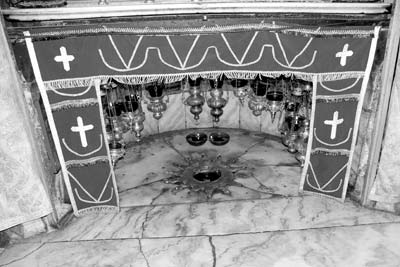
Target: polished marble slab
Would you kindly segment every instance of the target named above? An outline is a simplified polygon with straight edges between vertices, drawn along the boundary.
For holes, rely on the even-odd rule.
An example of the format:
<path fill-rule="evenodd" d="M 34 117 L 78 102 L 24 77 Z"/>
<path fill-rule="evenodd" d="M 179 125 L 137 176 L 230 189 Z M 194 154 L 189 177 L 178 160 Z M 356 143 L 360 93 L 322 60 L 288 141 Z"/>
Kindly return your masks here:
<path fill-rule="evenodd" d="M 238 201 L 192 204 L 188 205 L 156 206 L 148 212 L 147 219 L 143 225 L 143 237 L 159 237 L 209 235 L 217 235 L 271 231 L 291 230 L 345 226 L 390 222 L 400 222 L 400 217 L 382 212 L 365 209 L 351 201 L 342 203 L 332 199 L 323 198 L 318 196 L 304 196 L 302 197 L 273 197 L 269 199 Z"/>
<path fill-rule="evenodd" d="M 341 266 L 368 267 L 394 267 L 400 265 L 400 224 L 382 224 L 366 226 L 341 227 L 318 229 L 311 229 L 300 231 L 289 231 L 265 233 L 213 237 L 212 241 L 215 247 L 216 261 L 216 266 L 233 267 L 263 266 L 284 267 L 294 266 L 299 267 L 336 267 Z"/>
<path fill-rule="evenodd" d="M 148 267 L 198 267 L 213 267 L 213 249 L 210 244 L 209 237 L 201 236 L 200 237 L 184 238 L 150 239 L 142 239 L 141 241 L 143 254 L 146 256 L 148 263 Z"/>
<path fill-rule="evenodd" d="M 131 208 L 122 208 L 120 212 L 111 214 L 90 214 L 74 219 L 63 229 L 26 240 L 24 242 L 39 242 L 72 241 L 107 239 L 146 238 L 157 238 L 208 235 L 227 235 L 241 233 L 250 233 L 334 227 L 339 226 L 350 226 L 379 223 L 400 222 L 400 217 L 383 212 L 365 209 L 350 201 L 342 203 L 332 199 L 322 198 L 315 196 L 293 197 L 278 197 L 273 196 L 269 199 L 225 201 L 221 202 L 213 202 L 150 206 Z"/>
<path fill-rule="evenodd" d="M 188 144 L 185 136 L 193 131 L 193 129 L 174 131 L 146 137 L 139 143 L 133 143 L 129 144 L 125 158 L 119 161 L 115 169 L 117 183 L 119 188 L 121 207 L 127 207 L 147 205 L 169 204 L 242 199 L 252 199 L 269 198 L 271 194 L 289 196 L 298 195 L 298 191 L 300 175 L 300 168 L 297 161 L 292 154 L 288 153 L 278 137 L 267 134 L 238 129 L 228 129 L 224 128 L 219 130 L 229 133 L 231 141 L 225 146 L 215 146 L 208 141 L 204 145 L 196 147 Z M 178 171 L 183 172 L 184 168 L 190 166 L 193 160 L 202 158 L 202 156 L 215 160 L 219 155 L 222 161 L 233 167 L 241 167 L 234 171 L 234 184 L 227 187 L 231 191 L 231 195 L 215 194 L 212 199 L 207 199 L 205 194 L 189 194 L 188 190 L 175 192 L 175 185 L 165 183 L 164 179 L 170 177 Z M 198 130 L 209 135 L 217 130 L 207 128 Z"/>
<path fill-rule="evenodd" d="M 40 267 L 73 266 L 95 266 L 136 267 L 148 267 L 146 260 L 140 249 L 139 240 L 132 239 L 128 240 L 109 240 L 91 241 L 69 242 L 18 244 L 9 248 L 2 254 L 0 254 L 0 266 L 19 267 L 31 267 L 36 266 Z"/>
<path fill-rule="evenodd" d="M 114 170 L 116 177 L 119 191 L 121 191 L 141 185 L 146 184 L 163 179 L 166 177 L 165 171 L 167 167 L 172 168 L 174 163 L 180 163 L 182 160 L 177 152 L 162 140 L 164 139 L 155 136 L 143 138 L 142 143 L 132 143 L 127 146 L 126 151 L 127 151 L 123 159 L 119 160 Z"/>
<path fill-rule="evenodd" d="M 248 234 L 242 233 L 227 235 L 162 238 L 125 239 L 109 240 L 94 240 L 67 242 L 33 243 L 24 243 L 16 244 L 6 248 L 0 255 L 0 266 L 18 267 L 31 266 L 99 266 L 176 267 L 206 267 L 210 266 L 231 267 L 247 267 L 251 266 L 280 267 L 294 266 L 299 267 L 328 267 L 347 266 L 362 267 L 366 266 L 375 267 L 398 267 L 400 260 L 400 223 L 379 223 L 370 225 L 354 226 L 342 226 L 326 228 L 252 233 Z"/>

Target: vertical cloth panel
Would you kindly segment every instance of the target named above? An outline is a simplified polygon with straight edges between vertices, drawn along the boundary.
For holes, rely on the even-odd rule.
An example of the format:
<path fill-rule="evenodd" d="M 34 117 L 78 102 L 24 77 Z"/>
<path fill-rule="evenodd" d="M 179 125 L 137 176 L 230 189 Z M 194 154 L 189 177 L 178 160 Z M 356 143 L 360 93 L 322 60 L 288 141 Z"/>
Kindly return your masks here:
<path fill-rule="evenodd" d="M 325 28 L 308 28 L 296 29 L 292 27 L 264 24 L 251 24 L 220 26 L 205 26 L 183 29 L 133 28 L 128 25 L 110 24 L 106 27 L 76 26 L 56 33 L 43 29 L 25 33 L 30 57 L 43 98 L 48 100 L 47 114 L 53 123 L 52 132 L 62 157 L 67 185 L 74 201 L 76 211 L 110 205 L 117 205 L 116 187 L 111 166 L 107 168 L 109 161 L 108 152 L 104 137 L 105 130 L 100 117 L 98 97 L 91 88 L 93 81 L 104 84 L 111 78 L 123 83 L 138 84 L 159 80 L 170 82 L 181 80 L 188 76 L 193 79 L 199 77 L 211 79 L 224 75 L 229 78 L 244 79 L 253 79 L 259 75 L 274 77 L 293 75 L 304 80 L 313 81 L 314 86 L 310 136 L 300 187 L 302 191 L 326 195 L 338 199 L 344 199 L 347 186 L 362 104 L 374 56 L 379 28 L 368 27 L 339 29 Z M 240 116 L 239 127 L 246 124 L 246 119 L 254 119 L 250 113 L 248 118 Z"/>
<path fill-rule="evenodd" d="M 99 100 L 99 90 L 96 90 L 96 86 L 91 85 L 87 87 L 74 88 L 67 93 L 62 90 L 50 90 L 46 91 L 55 127 L 59 141 L 58 145 L 61 149 L 62 157 L 63 161 L 62 166 L 65 180 L 77 214 L 87 210 L 96 209 L 112 209 L 118 206 L 118 198 L 114 174 L 109 158 L 108 147 L 103 128 L 103 116 Z"/>

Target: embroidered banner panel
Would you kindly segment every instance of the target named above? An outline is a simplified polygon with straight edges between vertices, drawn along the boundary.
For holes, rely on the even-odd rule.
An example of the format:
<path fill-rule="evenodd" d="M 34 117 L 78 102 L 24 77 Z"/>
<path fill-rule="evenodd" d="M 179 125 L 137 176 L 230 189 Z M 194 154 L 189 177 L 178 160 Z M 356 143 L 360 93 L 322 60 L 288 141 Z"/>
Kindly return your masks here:
<path fill-rule="evenodd" d="M 313 82 L 313 98 L 308 147 L 300 186 L 301 190 L 321 194 L 344 200 L 362 104 L 374 56 L 379 28 L 355 28 L 349 27 L 342 29 L 320 28 L 297 28 L 261 23 L 252 24 L 175 29 L 153 28 L 141 29 L 118 25 L 103 27 L 72 27 L 60 32 L 45 30 L 25 32 L 27 45 L 35 74 L 52 126 L 52 131 L 64 169 L 64 177 L 72 199 L 76 202 L 74 206 L 76 213 L 98 206 L 118 206 L 118 199 L 114 175 L 111 167 L 103 120 L 100 109 L 99 86 L 112 78 L 122 83 L 139 84 L 159 80 L 170 82 L 181 80 L 186 77 L 215 78 L 223 74 L 229 78 L 252 79 L 259 75 L 274 77 L 294 75 L 298 78 Z"/>

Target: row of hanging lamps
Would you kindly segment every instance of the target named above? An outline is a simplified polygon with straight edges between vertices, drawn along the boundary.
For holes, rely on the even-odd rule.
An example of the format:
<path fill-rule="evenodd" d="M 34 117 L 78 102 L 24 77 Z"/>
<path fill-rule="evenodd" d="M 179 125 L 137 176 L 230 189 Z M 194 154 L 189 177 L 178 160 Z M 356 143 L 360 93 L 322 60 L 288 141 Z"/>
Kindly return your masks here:
<path fill-rule="evenodd" d="M 127 123 L 131 132 L 135 134 L 137 141 L 140 141 L 141 133 L 144 128 L 145 114 L 142 109 L 141 105 L 140 105 L 142 97 L 142 91 L 140 85 L 126 85 L 127 90 L 127 94 L 125 96 L 125 104 L 127 107 L 126 111 L 123 115 L 122 119 Z"/>
<path fill-rule="evenodd" d="M 107 137 L 109 144 L 110 154 L 112 163 L 114 166 L 119 159 L 124 156 L 125 152 L 123 139 L 124 125 L 120 118 L 121 113 L 125 107 L 120 101 L 119 95 L 117 91 L 117 85 L 111 81 L 102 87 L 105 91 L 105 96 L 104 98 L 106 103 L 104 108 L 106 116 L 106 127 Z"/>

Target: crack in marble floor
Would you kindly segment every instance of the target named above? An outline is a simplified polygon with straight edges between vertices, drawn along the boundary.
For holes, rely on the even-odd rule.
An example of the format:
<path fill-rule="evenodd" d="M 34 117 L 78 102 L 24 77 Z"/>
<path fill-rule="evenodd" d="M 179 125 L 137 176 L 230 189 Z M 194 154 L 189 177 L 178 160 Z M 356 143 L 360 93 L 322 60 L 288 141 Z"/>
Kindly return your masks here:
<path fill-rule="evenodd" d="M 149 267 L 150 267 L 149 261 L 148 260 L 144 252 L 143 253 L 143 248 L 141 239 L 138 239 L 139 246 L 139 250 L 143 257 L 146 263 L 146 266 Z"/>
<path fill-rule="evenodd" d="M 209 242 L 211 247 L 213 259 L 213 267 L 216 267 L 216 249 L 215 245 L 214 245 L 212 240 L 212 236 L 209 236 Z"/>
<path fill-rule="evenodd" d="M 37 251 L 38 251 L 47 243 L 41 243 L 38 247 L 24 255 L 18 258 L 4 264 L 0 264 L 0 267 L 6 266 L 17 262 L 22 260 L 28 257 Z M 1 253 L 0 255 L 1 257 Z"/>

